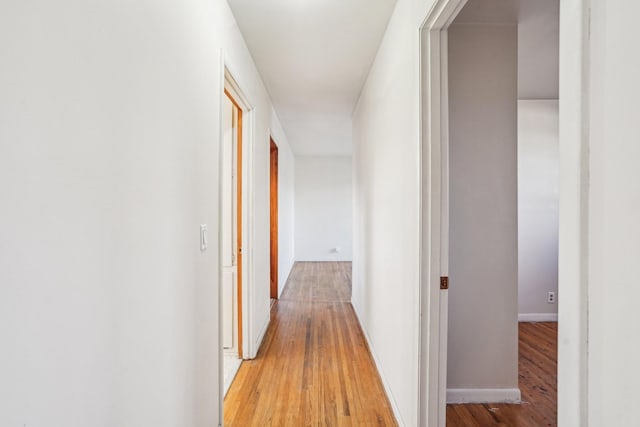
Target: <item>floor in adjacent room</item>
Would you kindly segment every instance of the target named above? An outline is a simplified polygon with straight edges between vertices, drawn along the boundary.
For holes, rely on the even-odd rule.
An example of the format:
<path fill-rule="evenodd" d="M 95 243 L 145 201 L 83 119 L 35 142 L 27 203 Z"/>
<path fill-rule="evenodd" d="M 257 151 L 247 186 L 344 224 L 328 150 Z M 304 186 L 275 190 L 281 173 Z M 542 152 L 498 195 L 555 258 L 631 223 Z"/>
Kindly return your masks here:
<path fill-rule="evenodd" d="M 542 323 L 519 323 L 519 384 L 522 395 L 522 404 L 518 405 L 494 404 L 483 404 L 447 405 L 447 427 L 545 427 L 557 425 L 557 323 L 540 322 Z"/>
<path fill-rule="evenodd" d="M 396 426 L 390 405 L 350 301 L 351 291 L 351 263 L 343 262 L 325 263 L 296 263 L 280 300 L 272 307 L 271 322 L 256 360 L 244 361 L 225 399 L 224 406 L 224 426 Z"/>

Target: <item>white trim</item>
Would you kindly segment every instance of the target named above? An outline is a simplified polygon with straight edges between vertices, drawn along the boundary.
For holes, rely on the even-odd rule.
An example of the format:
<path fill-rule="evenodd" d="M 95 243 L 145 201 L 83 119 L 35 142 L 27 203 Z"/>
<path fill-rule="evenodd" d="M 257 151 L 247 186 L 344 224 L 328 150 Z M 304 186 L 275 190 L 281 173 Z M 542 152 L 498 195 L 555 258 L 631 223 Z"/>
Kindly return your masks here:
<path fill-rule="evenodd" d="M 351 305 L 354 310 L 360 328 L 365 338 L 370 353 L 373 359 L 387 396 L 391 405 L 396 421 L 400 427 L 406 426 L 403 420 L 397 403 L 395 399 L 388 381 L 384 373 L 381 368 L 378 357 L 373 349 L 370 338 L 360 319 L 361 317 L 355 305 L 351 303 Z"/>
<path fill-rule="evenodd" d="M 588 388 L 588 326 L 589 318 L 588 303 L 589 299 L 588 254 L 589 237 L 588 228 L 589 181 L 590 69 L 590 4 L 592 0 L 561 0 L 560 5 L 559 133 L 560 173 L 559 196 L 559 291 L 563 296 L 558 303 L 558 426 L 587 426 L 589 409 Z"/>
<path fill-rule="evenodd" d="M 224 416 L 224 398 L 225 394 L 224 375 L 224 346 L 223 342 L 224 330 L 223 332 L 222 285 L 223 264 L 222 255 L 223 251 L 222 244 L 222 239 L 218 237 L 218 276 L 217 280 L 218 292 L 218 375 L 219 400 L 218 403 L 219 425 L 222 425 Z M 224 72 L 225 68 L 224 51 L 220 48 L 219 66 L 220 78 L 218 84 L 220 85 L 215 95 L 218 97 L 219 111 L 218 124 L 219 122 L 219 137 L 217 142 L 215 151 L 217 152 L 218 162 L 217 168 L 218 172 L 218 198 L 217 202 L 218 208 L 218 226 L 217 235 L 219 236 L 223 226 L 222 219 L 222 215 L 219 215 L 220 206 L 222 205 L 222 165 L 223 161 L 222 156 L 222 142 L 224 138 L 223 130 L 221 125 L 223 121 L 223 103 L 225 74 Z"/>
<path fill-rule="evenodd" d="M 447 389 L 447 404 L 493 403 L 498 404 L 498 403 L 521 404 L 521 392 L 519 388 L 494 388 L 492 389 Z"/>
<path fill-rule="evenodd" d="M 269 312 L 265 322 L 257 338 L 255 344 L 254 342 L 255 352 L 252 358 L 256 357 L 267 330 L 270 324 L 271 316 L 271 311 L 269 308 Z"/>
<path fill-rule="evenodd" d="M 421 179 L 420 194 L 420 275 L 419 296 L 421 317 L 419 325 L 419 386 L 418 416 L 420 426 L 444 427 L 446 422 L 447 317 L 448 309 L 447 291 L 440 290 L 440 276 L 448 274 L 448 100 L 447 66 L 447 29 L 468 0 L 436 0 L 427 14 L 419 31 L 419 78 L 420 168 Z"/>
<path fill-rule="evenodd" d="M 224 58 L 224 80 L 226 88 L 233 94 L 235 99 L 241 106 L 244 112 L 250 111 L 254 109 L 251 103 L 242 90 L 243 85 L 239 81 L 239 73 L 237 73 L 230 58 L 225 55 Z"/>
<path fill-rule="evenodd" d="M 518 316 L 518 322 L 558 322 L 558 313 L 520 313 Z"/>
<path fill-rule="evenodd" d="M 243 111 L 243 209 L 243 254 L 244 258 L 242 291 L 243 297 L 243 359 L 251 359 L 255 358 L 257 351 L 251 340 L 252 332 L 252 321 L 255 311 L 253 307 L 254 303 L 253 294 L 254 253 L 255 249 L 253 243 L 255 214 L 254 216 L 253 202 L 254 198 L 253 194 L 254 128 L 255 113 L 251 105 L 244 102 L 240 105 L 247 109 Z"/>
<path fill-rule="evenodd" d="M 251 340 L 252 333 L 251 322 L 253 313 L 252 286 L 253 258 L 253 229 L 254 215 L 252 206 L 253 194 L 253 154 L 254 109 L 249 99 L 242 89 L 242 85 L 238 83 L 239 74 L 234 73 L 234 68 L 231 60 L 223 51 L 224 63 L 224 88 L 228 90 L 241 107 L 243 115 L 242 140 L 242 252 L 243 256 L 241 289 L 242 295 L 242 359 L 252 359 L 256 357 L 258 347 Z"/>

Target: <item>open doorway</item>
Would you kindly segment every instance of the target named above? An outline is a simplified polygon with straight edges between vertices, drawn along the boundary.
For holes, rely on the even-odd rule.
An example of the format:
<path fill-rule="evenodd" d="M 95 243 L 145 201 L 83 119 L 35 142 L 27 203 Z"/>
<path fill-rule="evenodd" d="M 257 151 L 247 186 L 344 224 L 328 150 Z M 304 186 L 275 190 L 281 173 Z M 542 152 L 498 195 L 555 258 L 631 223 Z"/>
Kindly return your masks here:
<path fill-rule="evenodd" d="M 222 161 L 221 176 L 221 224 L 222 293 L 221 291 L 223 356 L 224 393 L 226 394 L 240 366 L 243 355 L 243 349 L 242 270 L 243 266 L 242 249 L 243 214 L 242 195 L 243 191 L 242 168 L 243 118 L 243 110 L 230 88 L 225 87 L 222 105 L 222 118 L 223 134 L 221 154 Z"/>
<path fill-rule="evenodd" d="M 429 356 L 423 366 L 421 392 L 426 403 L 421 412 L 422 424 L 432 426 L 455 426 L 474 421 L 481 425 L 516 424 L 523 415 L 538 425 L 556 425 L 557 407 L 557 323 L 517 323 L 521 321 L 557 321 L 558 243 L 558 75 L 557 52 L 558 1 L 555 2 L 555 23 L 537 21 L 537 29 L 556 26 L 555 99 L 531 102 L 521 97 L 519 64 L 524 51 L 520 42 L 522 5 L 530 0 L 510 1 L 449 0 L 437 2 L 425 24 L 422 35 L 423 159 L 426 204 L 425 225 L 424 282 L 430 284 L 421 297 L 426 312 L 423 327 L 430 332 L 420 345 Z M 545 277 L 539 273 L 524 291 L 518 290 L 529 269 L 540 273 L 544 267 Z M 445 413 L 445 403 L 478 403 L 474 406 L 449 406 Z M 534 252 L 543 261 L 531 268 Z M 530 253 L 522 261 L 521 246 Z M 522 400 L 528 405 L 504 405 Z M 534 79 L 541 79 L 541 73 L 533 71 Z M 537 7 L 547 2 L 530 1 Z M 538 114 L 543 103 L 544 115 Z"/>

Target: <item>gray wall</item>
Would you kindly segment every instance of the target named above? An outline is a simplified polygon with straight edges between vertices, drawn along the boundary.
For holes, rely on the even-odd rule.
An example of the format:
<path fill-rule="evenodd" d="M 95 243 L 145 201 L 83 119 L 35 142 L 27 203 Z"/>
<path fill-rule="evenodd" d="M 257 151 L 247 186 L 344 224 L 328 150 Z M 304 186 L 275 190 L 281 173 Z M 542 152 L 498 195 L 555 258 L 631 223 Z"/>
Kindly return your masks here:
<path fill-rule="evenodd" d="M 519 179 L 518 201 L 519 205 L 519 309 L 521 321 L 552 321 L 557 319 L 557 304 L 547 304 L 548 291 L 555 291 L 557 302 L 558 276 L 558 209 L 559 187 L 558 164 L 559 160 L 558 143 L 558 88 L 559 66 L 559 0 L 518 0 L 518 55 L 519 137 L 518 147 Z"/>
<path fill-rule="evenodd" d="M 517 27 L 513 25 L 496 25 L 454 24 L 449 31 L 450 117 L 450 264 L 448 382 L 448 389 L 516 389 L 518 385 L 517 292 Z"/>
<path fill-rule="evenodd" d="M 519 99 L 558 99 L 559 59 L 559 0 L 518 0 L 518 91 Z"/>

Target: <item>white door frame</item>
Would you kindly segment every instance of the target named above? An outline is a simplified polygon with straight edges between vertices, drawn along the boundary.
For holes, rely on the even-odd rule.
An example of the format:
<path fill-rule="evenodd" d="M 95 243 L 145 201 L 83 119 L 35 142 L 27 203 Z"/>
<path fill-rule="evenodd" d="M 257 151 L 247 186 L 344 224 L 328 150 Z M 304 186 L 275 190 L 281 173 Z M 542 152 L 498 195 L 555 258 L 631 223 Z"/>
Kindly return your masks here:
<path fill-rule="evenodd" d="M 252 211 L 251 198 L 252 160 L 252 139 L 253 107 L 242 90 L 229 66 L 229 60 L 225 60 L 224 81 L 221 101 L 225 95 L 224 91 L 225 87 L 240 106 L 243 114 L 242 127 L 242 223 L 242 279 L 241 283 L 242 303 L 242 359 L 254 358 L 255 352 L 251 345 L 250 332 L 251 302 L 251 278 L 252 252 L 251 240 L 252 232 L 251 225 Z"/>
<path fill-rule="evenodd" d="M 443 427 L 446 421 L 446 398 L 448 291 L 440 288 L 440 276 L 448 276 L 448 226 L 449 218 L 448 181 L 448 79 L 447 56 L 447 30 L 467 0 L 436 0 L 420 28 L 420 129 L 422 200 L 421 236 L 420 343 L 420 380 L 419 416 L 420 426 Z"/>
<path fill-rule="evenodd" d="M 558 346 L 558 425 L 586 427 L 588 423 L 588 246 L 589 153 L 590 51 L 589 33 L 590 0 L 560 0 L 560 77 L 559 110 L 560 191 L 559 220 L 559 274 L 558 309 L 559 313 Z"/>
<path fill-rule="evenodd" d="M 253 212 L 252 208 L 253 192 L 252 182 L 253 178 L 253 138 L 254 108 L 242 89 L 242 85 L 238 81 L 239 74 L 234 71 L 233 60 L 221 49 L 220 54 L 220 79 L 217 93 L 220 113 L 219 123 L 222 123 L 222 113 L 223 103 L 226 96 L 224 92 L 226 87 L 243 110 L 242 143 L 242 245 L 243 254 L 241 291 L 242 293 L 242 359 L 254 358 L 257 351 L 251 340 L 251 300 L 252 278 L 251 274 L 253 262 L 252 240 L 253 232 L 252 222 Z M 223 302 L 222 293 L 222 239 L 218 240 L 219 255 L 218 260 L 218 343 L 219 412 L 220 416 L 219 424 L 223 426 L 224 408 L 224 359 L 222 306 Z M 218 145 L 218 172 L 219 194 L 221 194 L 222 176 L 222 163 L 221 148 L 224 135 L 222 126 L 220 125 Z M 218 215 L 218 236 L 223 225 L 221 215 Z"/>
<path fill-rule="evenodd" d="M 560 0 L 560 185 L 559 258 L 558 411 L 559 426 L 586 426 L 588 413 L 587 364 L 588 289 L 587 264 L 588 246 L 587 221 L 588 217 L 589 75 L 589 0 Z M 448 274 L 448 232 L 442 232 L 448 229 L 448 132 L 447 29 L 467 0 L 436 0 L 419 28 L 420 48 L 420 123 L 421 171 L 422 177 L 420 247 L 421 266 L 420 303 L 419 414 L 420 426 L 441 427 L 446 424 L 447 290 L 440 290 L 440 277 Z"/>

